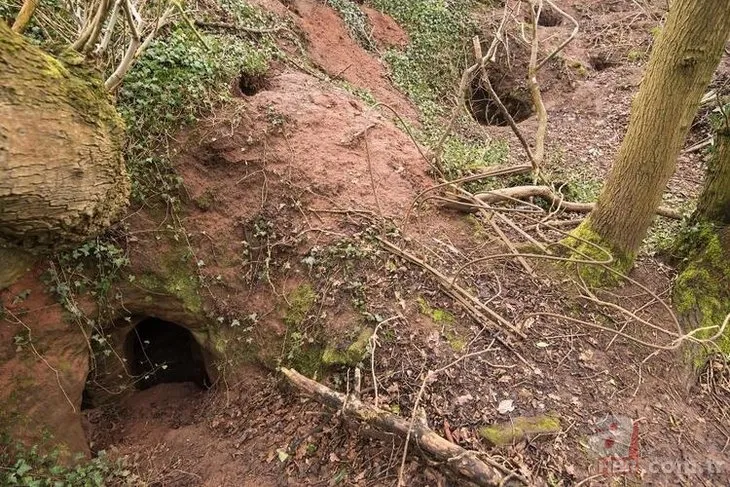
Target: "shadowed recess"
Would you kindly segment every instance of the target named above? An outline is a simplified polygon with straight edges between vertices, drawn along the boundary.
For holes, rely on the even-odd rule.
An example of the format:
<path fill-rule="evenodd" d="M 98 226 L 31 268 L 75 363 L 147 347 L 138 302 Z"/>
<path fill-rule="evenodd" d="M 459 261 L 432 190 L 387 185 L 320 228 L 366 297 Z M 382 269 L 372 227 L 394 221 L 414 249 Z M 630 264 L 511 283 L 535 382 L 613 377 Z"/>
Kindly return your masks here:
<path fill-rule="evenodd" d="M 135 386 L 140 391 L 161 383 L 192 382 L 205 389 L 211 385 L 206 372 L 202 349 L 193 337 L 189 330 L 174 323 L 165 321 L 153 317 L 149 317 L 140 321 L 127 335 L 125 346 L 127 358 L 131 373 L 136 377 Z"/>

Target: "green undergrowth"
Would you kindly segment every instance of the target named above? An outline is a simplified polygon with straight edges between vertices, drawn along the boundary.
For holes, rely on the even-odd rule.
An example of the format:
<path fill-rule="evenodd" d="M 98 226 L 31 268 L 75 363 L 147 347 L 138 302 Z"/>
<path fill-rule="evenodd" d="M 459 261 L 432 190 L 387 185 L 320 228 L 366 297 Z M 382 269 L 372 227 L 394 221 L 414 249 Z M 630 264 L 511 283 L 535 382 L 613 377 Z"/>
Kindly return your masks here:
<path fill-rule="evenodd" d="M 324 0 L 324 2 L 338 12 L 349 32 L 350 36 L 366 49 L 373 51 L 376 49 L 375 43 L 371 35 L 371 27 L 369 24 L 367 16 L 353 0 Z"/>
<path fill-rule="evenodd" d="M 47 50 L 60 51 L 64 48 L 70 38 L 76 34 L 74 26 L 76 21 L 65 7 L 63 0 L 45 0 L 39 2 L 34 15 L 26 27 L 23 34 L 30 42 L 42 46 Z M 0 21 L 5 21 L 8 25 L 12 25 L 23 3 L 23 0 L 2 0 L 0 4 Z"/>
<path fill-rule="evenodd" d="M 87 294 L 102 299 L 107 295 L 112 285 L 120 276 L 129 265 L 129 259 L 125 251 L 112 241 L 97 237 L 76 248 L 56 254 L 55 265 L 49 267 L 46 279 L 51 291 L 58 297 L 67 310 L 75 314 L 76 310 L 71 297 L 75 294 Z"/>
<path fill-rule="evenodd" d="M 441 162 L 445 177 L 450 180 L 457 179 L 480 171 L 490 166 L 495 166 L 503 163 L 509 153 L 509 146 L 505 141 L 497 140 L 489 142 L 482 139 L 470 139 L 458 134 L 452 134 L 446 139 L 441 156 Z M 492 189 L 489 180 L 483 180 L 477 182 L 465 184 L 465 189 L 475 193 L 487 189 Z M 435 138 L 431 136 L 430 141 L 435 144 Z"/>
<path fill-rule="evenodd" d="M 392 48 L 384 52 L 383 56 L 388 66 L 393 83 L 411 99 L 420 110 L 422 124 L 418 129 L 410 128 L 420 143 L 428 147 L 435 148 L 441 140 L 445 126 L 457 101 L 456 92 L 463 71 L 471 61 L 471 39 L 478 30 L 471 13 L 478 2 L 471 0 L 415 0 L 407 2 L 396 0 L 373 0 L 372 6 L 394 18 L 408 33 L 410 42 L 403 50 Z M 440 155 L 440 161 L 445 179 L 454 179 L 478 172 L 486 167 L 502 163 L 506 157 L 509 147 L 505 142 L 488 140 L 478 129 L 477 122 L 466 114 L 457 120 L 455 129 L 444 139 Z M 473 191 L 488 187 L 482 182 L 466 188 Z"/>
<path fill-rule="evenodd" d="M 642 244 L 640 252 L 650 256 L 660 256 L 665 257 L 673 254 L 678 236 L 682 235 L 688 223 L 689 216 L 694 212 L 696 205 L 696 200 L 682 200 L 675 196 L 671 199 L 665 195 L 663 204 L 668 207 L 677 209 L 685 217 L 681 220 L 675 220 L 657 216 L 652 223 Z"/>
<path fill-rule="evenodd" d="M 389 66 L 394 83 L 406 93 L 419 107 L 426 119 L 445 114 L 443 100 L 452 97 L 467 61 L 467 44 L 476 31 L 476 27 L 469 14 L 470 10 L 476 3 L 472 0 L 414 0 L 410 1 L 394 0 L 372 0 L 373 7 L 393 17 L 408 33 L 411 42 L 404 50 L 390 49 L 383 54 Z"/>
<path fill-rule="evenodd" d="M 4 436 L 0 440 L 0 461 L 2 482 L 2 486 L 35 487 L 103 487 L 110 485 L 123 486 L 141 485 L 141 479 L 121 460 L 111 461 L 102 450 L 94 459 L 88 460 L 80 455 L 68 461 L 64 459 L 67 455 L 61 450 L 57 448 L 47 453 L 42 452 L 37 446 L 27 447 Z"/>
<path fill-rule="evenodd" d="M 181 180 L 170 167 L 168 145 L 175 132 L 210 112 L 216 105 L 229 98 L 233 80 L 240 75 L 259 76 L 264 74 L 277 51 L 272 41 L 265 40 L 253 41 L 226 34 L 222 35 L 199 32 L 205 44 L 187 26 L 178 26 L 167 35 L 155 40 L 127 75 L 119 92 L 118 108 L 128 127 L 127 163 L 132 181 L 132 197 L 139 202 L 151 197 L 158 197 L 167 202 L 176 202 Z"/>

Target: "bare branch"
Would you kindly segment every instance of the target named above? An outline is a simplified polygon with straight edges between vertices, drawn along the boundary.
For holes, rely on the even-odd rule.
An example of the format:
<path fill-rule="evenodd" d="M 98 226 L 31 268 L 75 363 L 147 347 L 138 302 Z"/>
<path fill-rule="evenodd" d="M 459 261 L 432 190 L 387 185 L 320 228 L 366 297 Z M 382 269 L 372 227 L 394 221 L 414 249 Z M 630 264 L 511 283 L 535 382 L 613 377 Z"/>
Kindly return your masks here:
<path fill-rule="evenodd" d="M 12 30 L 17 33 L 22 33 L 30 22 L 40 0 L 25 0 L 12 26 Z"/>

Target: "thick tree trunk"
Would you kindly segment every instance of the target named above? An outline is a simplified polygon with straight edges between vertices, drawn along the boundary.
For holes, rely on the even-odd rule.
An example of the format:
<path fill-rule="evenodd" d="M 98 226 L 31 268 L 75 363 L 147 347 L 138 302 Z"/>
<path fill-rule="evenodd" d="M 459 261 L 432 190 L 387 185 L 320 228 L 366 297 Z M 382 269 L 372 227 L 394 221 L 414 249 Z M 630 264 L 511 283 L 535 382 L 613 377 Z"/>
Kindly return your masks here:
<path fill-rule="evenodd" d="M 0 246 L 39 253 L 84 241 L 106 229 L 120 214 L 128 202 L 129 183 L 122 155 L 123 125 L 100 81 L 84 74 L 73 73 L 65 65 L 31 45 L 0 22 Z M 9 267 L 16 259 L 3 259 L 2 266 Z M 0 289 L 8 284 L 0 281 Z"/>
<path fill-rule="evenodd" d="M 708 165 L 705 185 L 699 199 L 694 219 L 709 221 L 721 226 L 730 226 L 730 128 L 725 128 L 716 133 L 716 151 Z"/>
<path fill-rule="evenodd" d="M 679 273 L 674 285 L 673 294 L 674 305 L 687 331 L 701 327 L 720 326 L 730 310 L 730 130 L 726 128 L 716 134 L 716 149 L 708 165 L 705 185 L 699 199 L 697 208 L 687 228 L 679 237 L 676 248 L 682 260 L 678 266 Z M 725 335 L 717 341 L 724 353 L 730 353 L 730 330 L 726 330 Z M 702 333 L 701 337 L 713 336 L 718 330 L 712 329 Z M 698 350 L 693 356 L 701 355 L 702 351 Z"/>
<path fill-rule="evenodd" d="M 718 63 L 730 31 L 730 0 L 703 1 L 699 0 L 675 0 L 671 5 L 666 24 L 653 49 L 641 87 L 632 107 L 630 122 L 616 160 L 594 210 L 574 235 L 609 248 L 618 260 L 618 267 L 629 268 L 649 226 L 667 183 L 674 171 L 677 157 L 703 94 Z"/>

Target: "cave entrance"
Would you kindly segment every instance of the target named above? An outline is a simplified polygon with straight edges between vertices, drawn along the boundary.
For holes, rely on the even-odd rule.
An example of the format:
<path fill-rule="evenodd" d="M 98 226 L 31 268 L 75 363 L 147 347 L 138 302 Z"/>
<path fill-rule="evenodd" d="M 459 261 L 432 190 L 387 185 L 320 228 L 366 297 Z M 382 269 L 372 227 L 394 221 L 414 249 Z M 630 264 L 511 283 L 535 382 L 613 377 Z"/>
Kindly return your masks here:
<path fill-rule="evenodd" d="M 482 84 L 481 78 L 477 76 L 472 80 L 465 100 L 468 111 L 479 124 L 490 126 L 508 126 L 509 122 L 500 109 L 497 103 Z M 515 123 L 521 122 L 527 119 L 533 114 L 532 103 L 528 92 L 509 76 L 493 79 L 490 74 L 490 81 L 496 94 L 500 99 Z"/>
<path fill-rule="evenodd" d="M 125 345 L 127 360 L 131 372 L 135 378 L 135 387 L 140 391 L 161 383 L 192 382 L 203 388 L 207 388 L 211 385 L 206 371 L 203 351 L 189 330 L 176 324 L 153 317 L 148 317 L 141 320 L 127 335 Z"/>

